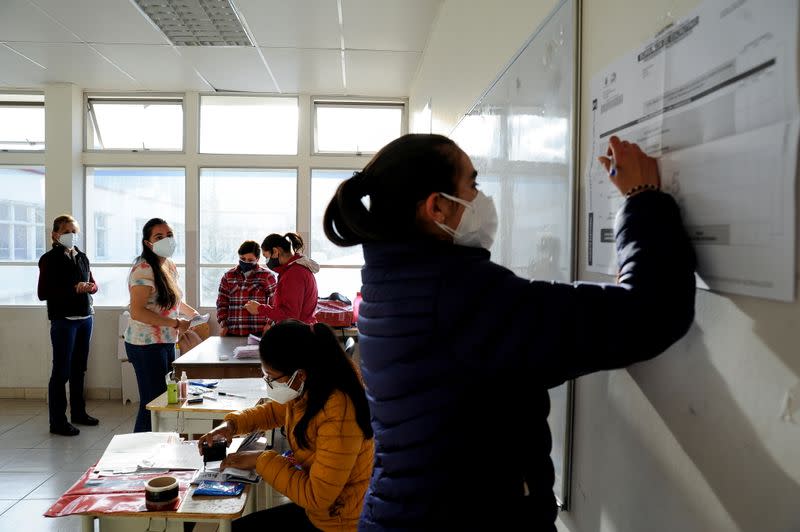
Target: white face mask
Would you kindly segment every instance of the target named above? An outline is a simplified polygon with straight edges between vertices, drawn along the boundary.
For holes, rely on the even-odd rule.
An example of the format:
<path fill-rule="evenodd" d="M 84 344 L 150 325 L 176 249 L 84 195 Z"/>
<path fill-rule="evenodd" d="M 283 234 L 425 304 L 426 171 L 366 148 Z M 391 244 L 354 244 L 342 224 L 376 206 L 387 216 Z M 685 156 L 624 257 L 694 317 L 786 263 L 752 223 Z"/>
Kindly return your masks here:
<path fill-rule="evenodd" d="M 152 248 L 155 254 L 163 258 L 170 258 L 174 253 L 176 249 L 177 245 L 174 237 L 166 237 L 152 244 Z"/>
<path fill-rule="evenodd" d="M 492 198 L 485 195 L 481 190 L 473 201 L 469 202 L 445 193 L 439 193 L 444 197 L 465 206 L 460 222 L 455 230 L 445 224 L 436 222 L 437 226 L 453 237 L 454 243 L 465 246 L 489 249 L 493 244 L 498 226 L 498 218 L 496 209 Z"/>
<path fill-rule="evenodd" d="M 284 404 L 297 398 L 302 393 L 305 382 L 301 383 L 299 389 L 295 390 L 291 388 L 291 384 L 298 373 L 296 370 L 287 383 L 272 382 L 266 386 L 266 394 L 268 398 L 280 404 Z"/>
<path fill-rule="evenodd" d="M 78 237 L 77 233 L 65 233 L 59 236 L 58 241 L 61 245 L 68 249 L 72 249 L 78 242 Z"/>

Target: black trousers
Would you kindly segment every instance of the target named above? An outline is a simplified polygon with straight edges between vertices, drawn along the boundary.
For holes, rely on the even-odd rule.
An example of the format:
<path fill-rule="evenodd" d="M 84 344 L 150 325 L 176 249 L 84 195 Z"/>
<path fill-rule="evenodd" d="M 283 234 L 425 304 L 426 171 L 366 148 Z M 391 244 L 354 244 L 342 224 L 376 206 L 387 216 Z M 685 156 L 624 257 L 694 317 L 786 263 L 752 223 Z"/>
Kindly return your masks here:
<path fill-rule="evenodd" d="M 237 532 L 273 530 L 277 531 L 281 530 L 295 532 L 315 532 L 319 531 L 309 520 L 304 509 L 293 503 L 289 503 L 256 512 L 232 521 L 232 532 Z"/>
<path fill-rule="evenodd" d="M 89 348 L 93 325 L 93 316 L 81 320 L 56 319 L 52 320 L 50 333 L 53 349 L 53 365 L 48 387 L 49 422 L 52 427 L 63 426 L 67 421 L 66 414 L 67 402 L 65 384 L 69 381 L 71 417 L 79 417 L 86 414 L 84 394 L 84 381 L 88 358 Z"/>

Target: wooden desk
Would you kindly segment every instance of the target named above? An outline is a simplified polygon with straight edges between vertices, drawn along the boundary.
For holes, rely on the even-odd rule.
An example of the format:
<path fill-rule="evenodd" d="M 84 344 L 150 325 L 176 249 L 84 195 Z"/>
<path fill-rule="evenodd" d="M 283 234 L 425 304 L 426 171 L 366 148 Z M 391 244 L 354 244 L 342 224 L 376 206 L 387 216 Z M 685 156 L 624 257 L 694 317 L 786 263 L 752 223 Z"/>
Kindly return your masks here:
<path fill-rule="evenodd" d="M 215 389 L 209 389 L 209 393 L 204 395 L 205 399 L 202 404 L 188 404 L 184 401 L 171 404 L 167 403 L 167 392 L 165 392 L 146 405 L 146 409 L 151 412 L 152 432 L 175 432 L 191 435 L 202 435 L 213 429 L 213 421 L 223 419 L 226 414 L 254 406 L 265 396 L 265 386 L 263 378 L 244 378 L 242 379 L 222 379 Z M 244 396 L 244 398 L 218 395 L 216 391 L 223 391 Z M 208 399 L 213 396 L 216 400 Z"/>
<path fill-rule="evenodd" d="M 186 371 L 189 379 L 214 378 L 262 378 L 262 374 L 260 358 L 246 359 L 234 359 L 233 354 L 234 347 L 246 345 L 247 337 L 229 337 L 211 336 L 185 354 L 176 359 L 173 363 L 173 367 L 179 377 L 182 371 Z M 227 360 L 220 360 L 220 355 L 228 356 Z"/>
<path fill-rule="evenodd" d="M 183 532 L 183 522 L 217 522 L 219 532 L 230 532 L 232 520 L 255 511 L 255 491 L 251 485 L 245 485 L 243 493 L 237 497 L 193 497 L 195 486 L 190 487 L 176 511 L 151 511 L 96 513 L 92 512 L 81 514 L 82 532 L 94 532 L 94 520 L 99 519 L 99 532 L 126 530 L 155 530 L 163 530 L 167 532 Z"/>

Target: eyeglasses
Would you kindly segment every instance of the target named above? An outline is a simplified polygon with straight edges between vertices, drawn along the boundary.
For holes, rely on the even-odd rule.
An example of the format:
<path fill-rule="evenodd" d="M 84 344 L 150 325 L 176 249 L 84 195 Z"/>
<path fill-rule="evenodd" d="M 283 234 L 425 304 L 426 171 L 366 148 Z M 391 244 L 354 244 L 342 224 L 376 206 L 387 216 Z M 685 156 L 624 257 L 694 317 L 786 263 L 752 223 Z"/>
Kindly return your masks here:
<path fill-rule="evenodd" d="M 272 382 L 278 379 L 285 377 L 285 375 L 284 375 L 277 377 L 269 377 L 271 376 L 264 374 L 263 378 L 266 384 L 269 388 L 274 389 L 273 385 L 272 387 Z"/>
<path fill-rule="evenodd" d="M 271 377 L 268 375 L 264 374 L 263 378 L 265 382 L 270 389 L 274 389 L 272 383 L 279 379 L 286 377 L 288 375 L 283 375 L 276 377 Z M 291 385 L 294 378 L 298 371 L 295 371 L 287 383 L 287 385 Z"/>

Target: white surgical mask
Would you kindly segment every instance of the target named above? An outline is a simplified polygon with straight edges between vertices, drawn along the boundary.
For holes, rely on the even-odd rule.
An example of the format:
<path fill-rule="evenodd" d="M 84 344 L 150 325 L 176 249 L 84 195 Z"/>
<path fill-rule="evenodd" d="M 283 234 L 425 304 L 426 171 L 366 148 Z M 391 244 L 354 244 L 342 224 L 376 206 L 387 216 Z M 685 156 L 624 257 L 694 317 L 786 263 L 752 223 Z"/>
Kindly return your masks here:
<path fill-rule="evenodd" d="M 77 233 L 65 233 L 59 236 L 58 241 L 61 245 L 68 249 L 72 249 L 76 245 L 78 241 L 78 237 Z"/>
<path fill-rule="evenodd" d="M 153 250 L 155 254 L 163 258 L 168 258 L 172 256 L 176 250 L 177 244 L 174 237 L 167 237 L 153 243 Z"/>
<path fill-rule="evenodd" d="M 297 398 L 302 393 L 305 382 L 301 383 L 299 389 L 295 390 L 291 388 L 291 384 L 296 376 L 298 371 L 295 371 L 287 383 L 281 383 L 272 381 L 266 388 L 266 394 L 268 398 L 280 404 L 284 404 Z"/>
<path fill-rule="evenodd" d="M 465 246 L 489 249 L 493 244 L 498 226 L 498 218 L 495 206 L 492 198 L 485 195 L 481 190 L 473 201 L 469 202 L 445 193 L 439 193 L 444 197 L 465 206 L 460 222 L 455 230 L 441 222 L 436 222 L 437 226 L 453 237 L 454 243 Z"/>

